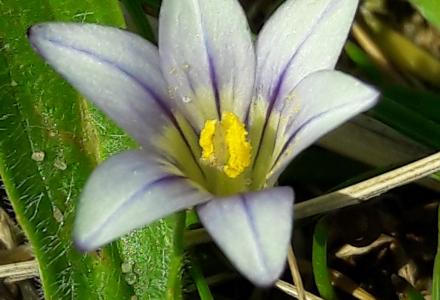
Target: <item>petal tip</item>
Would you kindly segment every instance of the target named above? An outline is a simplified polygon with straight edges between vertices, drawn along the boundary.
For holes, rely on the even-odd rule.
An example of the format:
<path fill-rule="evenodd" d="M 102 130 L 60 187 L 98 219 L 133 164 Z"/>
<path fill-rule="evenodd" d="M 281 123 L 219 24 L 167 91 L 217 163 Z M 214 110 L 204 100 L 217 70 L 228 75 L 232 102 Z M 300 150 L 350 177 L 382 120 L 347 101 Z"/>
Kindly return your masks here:
<path fill-rule="evenodd" d="M 38 54 L 42 55 L 41 50 L 40 52 L 41 44 L 42 40 L 44 39 L 42 35 L 41 36 L 42 29 L 46 26 L 43 24 L 36 24 L 27 28 L 26 32 L 26 36 L 29 42 L 32 47 Z"/>
<path fill-rule="evenodd" d="M 284 271 L 284 266 L 283 268 L 280 272 L 271 274 L 267 274 L 267 273 L 262 276 L 255 276 L 254 278 L 250 278 L 249 276 L 249 279 L 254 285 L 259 287 L 262 288 L 268 288 L 272 287 L 279 278 L 281 276 L 283 269 Z"/>
<path fill-rule="evenodd" d="M 35 35 L 38 24 L 37 25 L 33 25 L 27 28 L 26 32 L 26 36 L 33 48 L 34 47 L 35 49 Z"/>
<path fill-rule="evenodd" d="M 26 36 L 27 34 L 28 39 L 32 39 L 42 31 L 47 25 L 48 24 L 42 23 L 39 23 L 32 25 L 28 27 L 26 31 Z"/>
<path fill-rule="evenodd" d="M 77 249 L 79 252 L 84 253 L 89 252 L 95 250 L 95 249 L 91 247 L 84 241 L 80 239 L 74 233 L 73 240 L 73 244 L 76 250 Z"/>
<path fill-rule="evenodd" d="M 373 86 L 366 84 L 364 84 L 366 87 L 370 89 L 369 103 L 366 106 L 364 111 L 366 111 L 370 109 L 379 103 L 381 95 L 380 91 L 378 90 Z"/>
<path fill-rule="evenodd" d="M 32 34 L 32 32 L 34 25 L 29 27 L 28 27 L 26 31 L 26 35 L 29 40 Z"/>
<path fill-rule="evenodd" d="M 75 223 L 74 225 L 72 237 L 73 244 L 75 249 L 82 253 L 90 252 L 95 250 L 101 246 L 96 244 L 96 239 L 93 239 L 93 236 L 87 235 L 87 236 L 83 233 L 79 232 L 81 231 Z"/>
<path fill-rule="evenodd" d="M 285 266 L 292 227 L 293 202 L 294 194 L 290 187 L 278 187 L 253 193 L 232 196 L 218 201 L 214 200 L 198 207 L 197 210 L 201 221 L 213 239 L 239 272 L 256 286 L 263 287 L 270 287 L 277 280 L 284 270 Z"/>

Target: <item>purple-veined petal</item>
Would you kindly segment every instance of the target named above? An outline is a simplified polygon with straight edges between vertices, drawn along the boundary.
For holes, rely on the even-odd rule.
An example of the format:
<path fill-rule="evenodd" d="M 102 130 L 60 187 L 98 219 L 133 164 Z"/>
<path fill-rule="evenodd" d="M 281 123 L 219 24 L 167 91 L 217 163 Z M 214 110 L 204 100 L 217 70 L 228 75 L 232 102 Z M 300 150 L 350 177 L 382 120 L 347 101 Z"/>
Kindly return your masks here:
<path fill-rule="evenodd" d="M 276 177 L 295 156 L 322 136 L 356 115 L 367 110 L 376 104 L 379 96 L 378 91 L 371 87 L 350 76 L 338 71 L 331 71 L 327 70 L 313 73 L 304 78 L 288 96 L 289 100 L 284 102 L 283 110 L 281 114 L 278 132 L 277 144 L 275 148 L 275 165 L 273 171 Z"/>
<path fill-rule="evenodd" d="M 212 196 L 200 189 L 183 176 L 169 171 L 166 166 L 157 161 L 150 159 L 141 151 L 130 151 L 113 156 L 97 168 L 90 177 L 82 193 L 77 212 L 74 229 L 74 239 L 78 248 L 87 251 L 93 250 L 105 244 L 110 242 L 134 229 L 141 227 L 167 215 L 209 200 Z"/>
<path fill-rule="evenodd" d="M 159 49 L 163 73 L 169 85 L 168 90 L 170 95 L 198 131 L 202 128 L 205 120 L 218 118 L 222 111 L 232 111 L 243 120 L 246 114 L 251 99 L 254 80 L 255 64 L 255 56 L 247 21 L 242 9 L 237 0 L 164 0 L 161 8 L 159 32 Z"/>
<path fill-rule="evenodd" d="M 280 276 L 284 268 L 291 234 L 293 218 L 293 190 L 288 187 L 277 187 L 258 192 L 236 195 L 230 197 L 217 199 L 198 206 L 197 211 L 201 221 L 214 240 L 233 264 L 241 273 L 255 284 L 261 286 L 269 286 Z"/>
<path fill-rule="evenodd" d="M 348 33 L 358 2 L 354 0 L 323 0 L 303 1 L 289 0 L 278 9 L 265 25 L 258 37 L 257 44 L 257 66 L 256 91 L 257 95 L 269 102 L 269 108 L 273 103 L 276 109 L 281 101 L 300 80 L 310 73 L 320 70 L 334 68 Z"/>
<path fill-rule="evenodd" d="M 144 146 L 148 146 L 151 138 L 162 126 L 169 124 L 171 111 L 166 104 L 166 85 L 161 73 L 157 48 L 137 35 L 119 29 L 92 24 L 58 23 L 43 23 L 31 27 L 28 34 L 31 44 L 42 57 L 85 96 L 96 104 L 109 116 Z"/>

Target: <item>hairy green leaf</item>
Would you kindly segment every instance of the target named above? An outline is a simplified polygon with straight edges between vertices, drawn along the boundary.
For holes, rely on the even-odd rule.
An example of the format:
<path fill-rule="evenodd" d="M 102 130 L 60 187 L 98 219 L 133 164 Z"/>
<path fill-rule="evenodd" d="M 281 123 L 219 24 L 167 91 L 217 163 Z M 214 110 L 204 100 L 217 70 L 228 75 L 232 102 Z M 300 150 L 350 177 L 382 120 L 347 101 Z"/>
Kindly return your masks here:
<path fill-rule="evenodd" d="M 48 0 L 44 1 L 30 0 L 0 0 L 0 174 L 18 220 L 30 242 L 40 266 L 40 272 L 46 299 L 130 299 L 136 291 L 138 299 L 162 299 L 167 291 L 167 278 L 169 263 L 173 258 L 174 218 L 157 222 L 147 229 L 138 231 L 126 237 L 120 242 L 106 247 L 99 251 L 85 255 L 76 251 L 72 244 L 71 233 L 76 203 L 86 179 L 99 162 L 113 153 L 135 146 L 133 142 L 48 67 L 32 50 L 26 39 L 26 29 L 35 23 L 53 21 L 91 22 L 121 27 L 126 26 L 117 0 Z M 122 272 L 127 263 L 139 271 L 134 275 Z"/>

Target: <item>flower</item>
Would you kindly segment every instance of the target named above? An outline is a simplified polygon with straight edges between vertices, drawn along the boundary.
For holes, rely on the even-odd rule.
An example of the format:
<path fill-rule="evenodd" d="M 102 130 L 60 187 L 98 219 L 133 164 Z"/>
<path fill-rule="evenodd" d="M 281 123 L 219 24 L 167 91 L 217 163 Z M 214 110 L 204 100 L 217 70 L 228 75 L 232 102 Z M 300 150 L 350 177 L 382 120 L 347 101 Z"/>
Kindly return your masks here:
<path fill-rule="evenodd" d="M 257 285 L 268 286 L 279 277 L 284 267 L 292 228 L 293 212 L 293 190 L 288 187 L 274 187 L 280 173 L 295 156 L 321 136 L 355 115 L 373 106 L 377 102 L 378 92 L 355 79 L 338 71 L 333 70 L 349 30 L 357 5 L 354 0 L 289 0 L 282 5 L 265 25 L 254 46 L 244 13 L 236 0 L 164 0 L 161 9 L 158 48 L 134 34 L 123 30 L 90 24 L 46 23 L 32 26 L 29 31 L 29 40 L 36 51 L 75 87 L 139 142 L 141 149 L 115 155 L 98 167 L 90 177 L 81 195 L 74 230 L 75 243 L 83 250 L 93 250 L 132 230 L 169 214 L 194 206 L 206 230 L 240 272 Z"/>

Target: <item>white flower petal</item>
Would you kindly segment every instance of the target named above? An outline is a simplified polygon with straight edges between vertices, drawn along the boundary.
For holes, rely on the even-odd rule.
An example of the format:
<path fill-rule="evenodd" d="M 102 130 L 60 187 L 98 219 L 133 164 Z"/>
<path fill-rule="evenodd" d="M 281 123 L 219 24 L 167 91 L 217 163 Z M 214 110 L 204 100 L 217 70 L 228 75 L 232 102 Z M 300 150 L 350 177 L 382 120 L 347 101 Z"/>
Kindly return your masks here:
<path fill-rule="evenodd" d="M 259 35 L 257 43 L 257 77 L 256 81 L 257 95 L 269 102 L 270 107 L 273 103 L 276 108 L 301 79 L 313 72 L 325 69 L 333 69 L 337 61 L 346 38 L 358 3 L 356 0 L 306 0 L 302 1 L 290 0 L 284 3 L 267 22 Z"/>
<path fill-rule="evenodd" d="M 49 64 L 62 75 L 78 90 L 97 105 L 138 141 L 145 146 L 149 145 L 149 141 L 165 124 L 169 124 L 171 111 L 166 102 L 166 85 L 159 66 L 159 55 L 156 47 L 134 34 L 119 29 L 92 24 L 45 23 L 32 26 L 29 31 L 29 40 L 38 53 L 42 55 Z"/>
<path fill-rule="evenodd" d="M 354 78 L 338 71 L 320 71 L 309 75 L 301 81 L 293 91 L 289 94 L 290 102 L 286 102 L 281 113 L 277 142 L 275 150 L 276 165 L 274 168 L 275 178 L 295 156 L 322 136 L 356 115 L 367 110 L 376 104 L 379 96 L 378 91 Z"/>
<path fill-rule="evenodd" d="M 269 286 L 280 276 L 284 268 L 291 234 L 293 218 L 293 191 L 287 187 L 278 187 L 257 192 L 217 199 L 198 206 L 197 211 L 204 226 L 225 254 L 239 271 L 256 285 L 263 286 Z"/>
<path fill-rule="evenodd" d="M 242 120 L 245 118 L 251 97 L 254 80 L 255 58 L 253 46 L 246 18 L 242 9 L 236 0 L 164 0 L 161 8 L 159 32 L 159 48 L 163 73 L 168 82 L 170 94 L 196 129 L 200 130 L 203 126 L 205 120 L 218 118 L 222 111 L 230 111 L 236 113 Z"/>
<path fill-rule="evenodd" d="M 82 193 L 77 212 L 74 228 L 74 239 L 77 247 L 85 251 L 93 250 L 113 240 L 134 229 L 141 227 L 167 215 L 209 200 L 212 196 L 198 188 L 184 177 L 167 172 L 165 166 L 147 157 L 143 151 L 130 151 L 113 156 L 97 168 L 90 177 Z"/>

